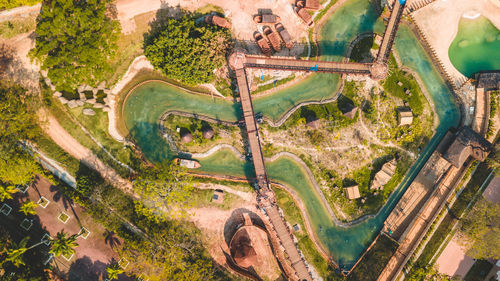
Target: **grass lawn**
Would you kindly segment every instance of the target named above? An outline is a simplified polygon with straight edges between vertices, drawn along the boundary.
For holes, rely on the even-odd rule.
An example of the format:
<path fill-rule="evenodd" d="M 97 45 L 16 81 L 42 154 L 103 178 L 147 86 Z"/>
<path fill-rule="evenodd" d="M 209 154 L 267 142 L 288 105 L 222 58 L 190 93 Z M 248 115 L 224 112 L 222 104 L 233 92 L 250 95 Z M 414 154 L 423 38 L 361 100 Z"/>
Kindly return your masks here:
<path fill-rule="evenodd" d="M 483 281 L 486 276 L 489 272 L 493 266 L 489 261 L 485 260 L 477 260 L 473 265 L 464 278 L 464 281 Z"/>
<path fill-rule="evenodd" d="M 0 22 L 0 38 L 8 39 L 16 36 L 20 34 L 34 31 L 36 26 L 36 16 L 31 16 L 27 17 L 18 17 L 14 19 L 6 21 Z"/>
<path fill-rule="evenodd" d="M 373 246 L 363 257 L 359 263 L 349 275 L 348 274 L 347 280 L 352 281 L 364 280 L 365 281 L 376 281 L 379 275 L 383 270 L 385 266 L 392 256 L 398 247 L 397 243 L 392 240 L 384 235 L 380 235 L 377 240 Z"/>
<path fill-rule="evenodd" d="M 143 34 L 150 30 L 149 21 L 154 17 L 155 13 L 154 11 L 135 16 L 132 21 L 135 21 L 136 28 L 134 32 L 127 34 L 120 33 L 117 42 L 118 48 L 116 53 L 117 55 L 110 61 L 110 72 L 106 75 L 107 85 L 109 87 L 114 84 L 123 76 L 134 59 L 143 54 Z"/>
<path fill-rule="evenodd" d="M 104 162 L 116 170 L 120 175 L 125 177 L 128 176 L 129 171 L 110 158 L 108 154 L 103 151 L 71 118 L 77 116 L 78 111 L 82 112 L 82 108 L 77 108 L 73 109 L 74 113 L 70 110 L 66 111 L 65 105 L 61 104 L 58 100 L 54 99 L 51 93 L 48 89 L 42 87 L 42 92 L 44 104 L 49 110 L 51 114 L 55 117 L 62 127 L 81 144 L 89 149 L 99 157 Z M 107 133 L 107 115 L 103 113 L 99 108 L 94 110 L 101 115 L 89 116 L 89 118 L 81 118 L 80 122 L 90 133 L 90 134 L 105 146 L 112 155 L 120 161 L 128 165 L 133 165 L 132 160 L 133 153 L 131 151 L 129 154 L 131 158 L 127 158 L 122 144 L 112 139 Z M 100 117 L 98 116 L 106 116 L 106 120 L 97 119 Z"/>
<path fill-rule="evenodd" d="M 69 173 L 74 176 L 79 169 L 80 163 L 77 159 L 73 157 L 52 141 L 53 140 L 44 133 L 40 133 L 35 139 L 36 147 L 43 153 L 47 156 L 59 162 L 64 169 Z"/>
<path fill-rule="evenodd" d="M 222 204 L 217 204 L 219 203 L 212 202 L 212 197 L 215 190 L 209 189 L 196 189 L 196 187 L 193 191 L 189 201 L 191 202 L 191 206 L 195 208 L 210 207 L 216 207 L 221 209 L 228 210 L 238 205 L 244 200 L 233 194 L 224 191 L 224 200 Z"/>

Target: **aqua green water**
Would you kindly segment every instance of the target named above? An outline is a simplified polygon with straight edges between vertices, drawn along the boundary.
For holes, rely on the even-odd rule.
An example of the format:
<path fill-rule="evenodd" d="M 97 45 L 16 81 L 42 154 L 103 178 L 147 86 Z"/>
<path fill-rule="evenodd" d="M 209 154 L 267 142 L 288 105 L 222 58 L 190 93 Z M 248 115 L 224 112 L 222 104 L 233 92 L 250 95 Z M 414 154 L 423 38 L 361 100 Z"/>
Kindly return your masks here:
<path fill-rule="evenodd" d="M 307 175 L 296 162 L 288 158 L 283 157 L 266 164 L 270 178 L 282 182 L 295 190 L 299 195 L 306 208 L 313 228 L 322 243 L 336 261 L 344 268 L 349 269 L 353 265 L 380 230 L 384 221 L 407 187 L 449 127 L 458 125 L 459 115 L 451 95 L 416 39 L 407 27 L 401 26 L 396 39 L 396 49 L 405 65 L 411 68 L 420 75 L 433 100 L 440 119 L 440 124 L 435 135 L 399 187 L 391 196 L 377 216 L 349 227 L 339 227 L 333 223 Z M 169 86 L 154 84 L 147 84 L 133 91 L 125 104 L 125 122 L 135 140 L 149 159 L 156 162 L 173 156 L 158 131 L 156 121 L 163 112 L 173 109 L 202 114 L 226 120 L 234 120 L 239 114 L 239 106 L 227 101 L 215 101 L 208 97 L 195 96 Z M 325 55 L 323 59 L 338 60 L 344 54 L 350 41 L 359 33 L 370 31 L 383 32 L 383 27 L 369 1 L 363 0 L 352 0 L 344 5 L 330 17 L 321 32 L 322 38 L 321 47 Z M 338 87 L 338 75 L 318 74 L 297 85 L 261 99 L 257 99 L 254 103 L 256 111 L 273 118 L 279 117 L 293 105 L 299 102 L 310 99 L 319 99 L 331 96 Z M 253 168 L 251 164 L 240 160 L 229 150 L 222 150 L 206 159 L 199 159 L 202 166 L 201 170 L 212 173 L 253 176 Z"/>
<path fill-rule="evenodd" d="M 463 74 L 468 77 L 479 71 L 496 70 L 500 70 L 500 31 L 486 18 L 482 16 L 472 20 L 463 18 L 460 20 L 457 34 L 448 50 L 449 57 L 453 65 Z"/>

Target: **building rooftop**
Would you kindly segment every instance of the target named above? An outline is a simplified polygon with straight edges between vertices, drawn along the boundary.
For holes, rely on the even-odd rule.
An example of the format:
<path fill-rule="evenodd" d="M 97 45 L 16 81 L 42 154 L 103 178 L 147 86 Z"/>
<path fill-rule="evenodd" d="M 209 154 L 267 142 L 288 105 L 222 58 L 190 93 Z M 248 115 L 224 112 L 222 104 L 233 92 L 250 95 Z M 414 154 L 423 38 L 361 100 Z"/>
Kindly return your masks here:
<path fill-rule="evenodd" d="M 500 71 L 497 71 L 493 72 L 483 72 L 478 74 L 477 77 L 477 88 L 483 88 L 486 90 L 499 90 L 500 88 Z"/>
<path fill-rule="evenodd" d="M 467 126 L 461 128 L 457 134 L 455 139 L 443 156 L 447 161 L 453 165 L 458 168 L 462 167 L 462 166 L 469 156 L 471 156 L 475 159 L 479 161 L 484 161 L 488 155 L 491 150 L 491 143 L 490 143 L 480 135 Z"/>
<path fill-rule="evenodd" d="M 360 194 L 358 185 L 354 185 L 356 186 L 345 187 L 348 199 L 353 200 L 361 197 Z"/>

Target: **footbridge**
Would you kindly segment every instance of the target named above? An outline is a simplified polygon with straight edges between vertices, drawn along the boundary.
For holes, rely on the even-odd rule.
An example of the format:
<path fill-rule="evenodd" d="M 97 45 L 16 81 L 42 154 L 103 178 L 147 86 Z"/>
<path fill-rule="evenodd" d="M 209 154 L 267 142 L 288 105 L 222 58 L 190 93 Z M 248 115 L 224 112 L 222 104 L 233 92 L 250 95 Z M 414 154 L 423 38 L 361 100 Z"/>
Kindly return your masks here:
<path fill-rule="evenodd" d="M 304 60 L 280 58 L 271 58 L 260 56 L 248 56 L 247 54 L 244 66 L 250 68 L 270 69 L 294 71 L 305 71 L 303 72 L 312 71 L 316 72 L 339 73 L 369 75 L 371 75 L 371 63 L 336 62 L 324 61 Z"/>
<path fill-rule="evenodd" d="M 229 58 L 229 64 L 236 76 L 244 120 L 248 137 L 248 141 L 256 176 L 255 186 L 257 191 L 257 201 L 259 206 L 266 214 L 271 225 L 269 231 L 276 251 L 284 250 L 284 255 L 276 254 L 278 258 L 285 259 L 283 266 L 290 280 L 312 280 L 312 276 L 304 259 L 297 248 L 290 230 L 281 214 L 277 205 L 275 195 L 270 186 L 266 170 L 260 142 L 259 133 L 247 79 L 246 68 L 273 69 L 291 71 L 318 72 L 369 75 L 375 79 L 383 79 L 388 73 L 387 62 L 404 8 L 406 0 L 397 0 L 391 13 L 390 19 L 385 31 L 377 59 L 372 63 L 338 62 L 316 61 L 246 55 L 243 50 L 235 50 Z"/>
<path fill-rule="evenodd" d="M 265 211 L 271 224 L 270 234 L 276 238 L 275 250 L 279 251 L 282 247 L 294 272 L 289 272 L 288 277 L 293 280 L 313 280 L 304 259 L 298 250 L 291 233 L 284 219 L 281 215 L 277 206 L 274 193 L 271 189 L 268 180 L 261 148 L 257 123 L 256 121 L 245 69 L 243 63 L 246 55 L 239 53 L 235 53 L 233 59 L 229 61 L 233 63 L 231 66 L 234 70 L 236 75 L 237 81 L 248 140 L 256 176 L 255 186 L 258 194 L 257 200 L 260 208 Z"/>
<path fill-rule="evenodd" d="M 405 8 L 406 0 L 395 0 L 392 11 L 387 25 L 383 36 L 382 41 L 377 57 L 376 62 L 381 63 L 386 63 L 389 57 L 399 24 Z"/>

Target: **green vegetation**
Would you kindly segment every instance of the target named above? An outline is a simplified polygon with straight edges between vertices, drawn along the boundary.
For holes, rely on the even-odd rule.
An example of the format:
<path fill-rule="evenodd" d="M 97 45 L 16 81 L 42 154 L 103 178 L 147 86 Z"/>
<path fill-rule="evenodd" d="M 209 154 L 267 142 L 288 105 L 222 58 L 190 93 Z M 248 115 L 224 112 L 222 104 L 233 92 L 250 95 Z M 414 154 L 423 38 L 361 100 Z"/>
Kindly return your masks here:
<path fill-rule="evenodd" d="M 0 37 L 7 39 L 14 37 L 20 34 L 34 31 L 36 24 L 35 17 L 32 16 L 24 18 L 16 19 L 0 22 Z"/>
<path fill-rule="evenodd" d="M 28 235 L 21 240 L 17 240 L 15 236 L 16 234 L 9 231 L 7 227 L 2 227 L 0 230 L 0 270 L 4 277 L 11 276 L 16 276 L 15 280 L 19 280 L 42 281 L 49 280 L 45 265 L 40 261 L 43 259 L 44 255 L 39 247 L 40 243 L 39 241 L 32 241 Z M 33 244 L 28 247 L 28 243 Z M 12 279 L 4 279 L 8 281 Z"/>
<path fill-rule="evenodd" d="M 190 200 L 191 207 L 195 208 L 212 207 L 216 207 L 225 210 L 229 210 L 234 207 L 238 205 L 239 202 L 242 202 L 241 198 L 236 195 L 226 192 L 224 192 L 224 199 L 223 203 L 219 204 L 214 202 L 212 198 L 215 190 L 209 189 L 199 189 L 195 188 L 191 193 L 189 200 Z"/>
<path fill-rule="evenodd" d="M 466 209 L 467 205 L 474 199 L 481 186 L 491 172 L 488 168 L 485 162 L 478 165 L 476 170 L 467 184 L 453 205 L 447 213 L 427 243 L 424 249 L 417 260 L 410 265 L 412 266 L 405 280 L 421 280 L 417 278 L 421 272 L 425 272 L 431 269 L 435 261 L 432 259 L 448 235 L 453 235 L 451 232 L 453 227 Z"/>
<path fill-rule="evenodd" d="M 475 259 L 493 259 L 495 260 L 500 258 L 500 209 L 496 203 L 487 201 L 487 200 L 483 198 L 478 201 L 472 209 L 461 221 L 460 231 L 465 239 L 462 239 L 469 249 L 467 254 Z"/>
<path fill-rule="evenodd" d="M 398 68 L 397 64 L 392 54 L 389 63 L 389 75 L 384 82 L 383 85 L 385 92 L 395 98 L 402 100 L 405 106 L 410 108 L 413 114 L 413 123 L 409 126 L 394 126 L 389 132 L 389 138 L 395 140 L 400 145 L 415 152 L 429 141 L 433 131 L 428 129 L 433 127 L 433 113 L 431 112 L 424 95 L 413 75 Z M 390 113 L 397 116 L 397 107 Z M 381 121 L 384 122 L 383 118 Z"/>
<path fill-rule="evenodd" d="M 298 224 L 301 228 L 301 232 L 295 232 L 294 234 L 298 240 L 298 246 L 304 255 L 307 261 L 313 265 L 320 275 L 322 277 L 327 280 L 343 280 L 343 278 L 340 274 L 336 272 L 334 267 L 326 260 L 316 248 L 316 246 L 306 232 L 304 221 L 300 211 L 293 199 L 287 192 L 287 191 L 280 188 L 273 188 L 274 192 L 275 192 L 278 205 L 283 211 L 285 216 L 286 221 L 292 225 Z"/>
<path fill-rule="evenodd" d="M 190 181 L 191 177 L 186 173 L 186 169 L 179 166 L 173 163 L 162 163 L 150 168 L 142 171 L 134 183 L 134 190 L 139 196 L 142 202 L 135 202 L 136 211 L 159 223 L 168 219 L 175 218 L 182 218 L 186 216 L 186 208 L 192 202 L 189 200 L 193 187 Z"/>
<path fill-rule="evenodd" d="M 20 208 L 19 212 L 23 213 L 25 215 L 34 215 L 36 214 L 36 210 L 34 209 L 39 205 L 33 201 L 27 200 Z"/>
<path fill-rule="evenodd" d="M 322 178 L 331 178 L 332 185 L 328 193 L 325 193 L 327 200 L 342 210 L 343 213 L 347 215 L 352 219 L 368 213 L 375 213 L 386 201 L 392 192 L 402 180 L 410 166 L 412 159 L 405 155 L 398 156 L 395 173 L 383 189 L 379 191 L 370 189 L 370 185 L 376 174 L 381 169 L 382 165 L 394 159 L 397 155 L 396 151 L 386 148 L 384 156 L 377 158 L 369 165 L 363 167 L 352 172 L 344 178 L 339 177 L 333 170 L 326 169 L 322 170 Z M 366 200 L 363 204 L 361 200 L 350 200 L 346 197 L 344 188 L 354 185 L 358 185 L 361 197 Z"/>
<path fill-rule="evenodd" d="M 463 281 L 490 281 L 488 280 L 484 280 L 484 279 L 489 272 L 493 266 L 489 261 L 485 260 L 477 260 L 469 270 L 465 276 Z"/>
<path fill-rule="evenodd" d="M 107 129 L 107 114 L 99 109 L 95 109 L 96 116 L 86 116 L 82 114 L 82 108 L 76 108 L 68 111 L 59 101 L 55 100 L 50 91 L 45 85 L 42 85 L 42 91 L 43 103 L 66 131 L 76 139 L 79 143 L 88 148 L 100 158 L 105 163 L 114 169 L 123 177 L 127 177 L 131 174 L 128 169 L 122 166 L 110 157 L 90 136 L 85 133 L 77 123 L 75 116 L 81 117 L 80 121 L 85 128 L 118 160 L 134 168 L 141 165 L 141 162 L 130 147 L 125 147 L 120 143 L 109 136 Z M 36 137 L 36 141 L 41 140 L 42 144 L 41 148 L 55 154 L 67 155 L 52 145 L 50 140 L 47 141 L 45 136 Z M 66 156 L 62 159 L 68 161 L 67 166 L 72 168 L 74 172 L 75 162 L 69 160 Z"/>
<path fill-rule="evenodd" d="M 493 136 L 493 133 L 494 135 L 496 129 L 492 121 L 493 121 L 496 115 L 497 115 L 498 105 L 498 100 L 500 97 L 500 91 L 492 91 L 490 95 L 490 113 L 487 131 L 486 136 L 489 137 Z"/>
<path fill-rule="evenodd" d="M 395 252 L 398 246 L 396 242 L 384 235 L 380 235 L 370 250 L 368 250 L 359 262 L 359 263 L 350 273 L 347 278 L 347 280 L 352 281 L 362 280 L 367 281 L 371 280 L 376 281 L 378 277 L 392 256 Z"/>
<path fill-rule="evenodd" d="M 32 6 L 43 1 L 39 0 L 3 0 L 1 1 L 0 2 L 0 11 L 2 10 L 6 10 L 22 6 Z"/>
<path fill-rule="evenodd" d="M 195 24 L 195 19 L 198 15 L 185 12 L 180 19 L 168 18 L 161 15 L 157 15 L 157 20 L 152 23 L 151 31 L 145 35 L 144 46 L 144 52 L 146 56 L 155 68 L 160 70 L 168 77 L 192 85 L 210 82 L 214 80 L 214 75 L 213 70 L 221 67 L 226 62 L 226 52 L 231 46 L 230 40 L 231 38 L 230 32 L 226 29 L 212 25 L 201 23 L 199 25 Z"/>
<path fill-rule="evenodd" d="M 75 252 L 74 248 L 78 247 L 78 243 L 76 242 L 77 236 L 78 238 L 77 234 L 72 234 L 74 235 L 69 236 L 62 230 L 56 234 L 56 236 L 52 241 L 52 243 L 51 248 L 49 252 L 53 254 L 57 257 L 58 256 L 62 255 L 66 257 L 71 257 Z"/>
<path fill-rule="evenodd" d="M 354 61 L 355 62 L 360 62 L 367 58 L 371 58 L 373 61 L 373 56 L 371 56 L 370 51 L 372 49 L 378 48 L 378 47 L 374 42 L 374 36 L 368 36 L 358 41 L 351 51 L 350 60 Z"/>
<path fill-rule="evenodd" d="M 55 143 L 54 143 L 52 139 L 42 132 L 38 135 L 37 135 L 33 141 L 38 149 L 44 154 L 53 159 L 57 160 L 66 171 L 72 175 L 75 175 L 78 170 L 80 164 L 78 160 L 72 156 Z"/>
<path fill-rule="evenodd" d="M 20 141 L 31 140 L 37 135 L 39 127 L 36 124 L 36 117 L 34 112 L 36 105 L 32 96 L 28 94 L 26 90 L 19 86 L 0 81 L 0 186 L 4 187 L 10 185 L 19 185 L 27 183 L 31 181 L 35 173 L 40 172 L 40 167 L 33 157 L 25 150 L 20 146 Z"/>
<path fill-rule="evenodd" d="M 48 70 L 48 76 L 59 91 L 71 92 L 84 83 L 94 86 L 105 79 L 104 73 L 110 68 L 109 59 L 115 54 L 117 37 L 119 32 L 119 22 L 110 19 L 107 15 L 107 7 L 112 1 L 106 0 L 76 1 L 72 0 L 56 0 L 44 3 L 39 16 L 36 31 L 37 36 L 35 48 L 29 53 L 41 62 L 43 70 Z"/>

